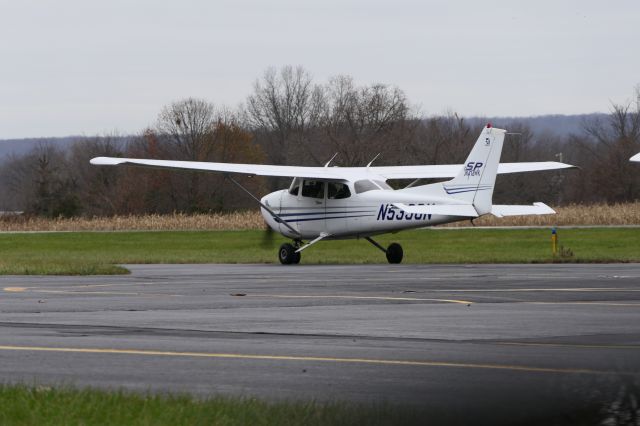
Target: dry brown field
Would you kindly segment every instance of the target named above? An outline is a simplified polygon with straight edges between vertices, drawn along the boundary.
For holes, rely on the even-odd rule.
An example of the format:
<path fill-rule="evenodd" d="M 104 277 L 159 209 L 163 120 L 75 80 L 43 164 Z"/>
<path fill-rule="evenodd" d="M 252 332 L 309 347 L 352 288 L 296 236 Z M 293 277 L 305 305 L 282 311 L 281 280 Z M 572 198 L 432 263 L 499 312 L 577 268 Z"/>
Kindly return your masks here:
<path fill-rule="evenodd" d="M 0 218 L 0 231 L 114 231 L 137 230 L 151 231 L 160 230 L 237 230 L 260 229 L 265 227 L 264 221 L 257 210 L 217 214 L 196 214 L 192 215 L 182 214 L 132 216 L 60 218 L 52 219 L 23 216 L 7 216 Z M 603 204 L 586 206 L 580 205 L 573 205 L 555 208 L 557 215 L 533 216 L 521 216 L 506 218 L 498 218 L 488 215 L 474 221 L 474 226 L 578 226 L 582 225 L 605 226 L 640 225 L 640 202 L 626 204 L 608 205 Z M 449 227 L 470 226 L 469 220 L 445 225 Z"/>

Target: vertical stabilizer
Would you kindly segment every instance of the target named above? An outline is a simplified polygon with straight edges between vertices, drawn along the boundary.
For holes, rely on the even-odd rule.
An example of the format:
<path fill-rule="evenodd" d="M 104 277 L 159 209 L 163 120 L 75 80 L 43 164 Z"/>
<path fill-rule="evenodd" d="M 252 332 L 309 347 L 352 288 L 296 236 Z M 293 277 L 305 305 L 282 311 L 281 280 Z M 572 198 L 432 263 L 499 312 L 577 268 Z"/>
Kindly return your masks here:
<path fill-rule="evenodd" d="M 483 130 L 463 166 L 463 170 L 453 180 L 443 183 L 443 187 L 447 194 L 466 203 L 472 203 L 479 215 L 490 213 L 492 206 L 492 196 L 506 130 L 494 128 L 489 124 Z"/>

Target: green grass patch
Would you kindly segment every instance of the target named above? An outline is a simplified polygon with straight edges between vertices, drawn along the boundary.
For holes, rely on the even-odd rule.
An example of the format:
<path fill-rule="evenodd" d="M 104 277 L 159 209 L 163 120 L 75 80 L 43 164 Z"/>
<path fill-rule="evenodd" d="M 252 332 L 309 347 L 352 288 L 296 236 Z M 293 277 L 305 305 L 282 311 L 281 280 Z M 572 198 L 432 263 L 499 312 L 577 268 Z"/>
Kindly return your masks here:
<path fill-rule="evenodd" d="M 125 269 L 113 265 L 129 263 L 277 263 L 277 248 L 285 239 L 278 236 L 266 244 L 263 231 L 159 231 L 155 232 L 85 232 L 0 234 L 0 274 L 109 274 L 126 273 Z M 552 256 L 550 229 L 479 229 L 417 230 L 379 236 L 375 239 L 385 246 L 394 241 L 403 245 L 405 255 L 403 263 L 537 263 L 560 262 L 640 262 L 640 228 L 615 228 L 559 229 L 559 243 L 571 256 Z M 346 240 L 342 241 L 322 241 L 302 253 L 302 264 L 352 264 L 387 263 L 384 254 L 364 240 Z"/>
<path fill-rule="evenodd" d="M 278 426 L 301 425 L 307 426 L 362 425 L 372 426 L 395 425 L 464 425 L 473 424 L 512 425 L 561 425 L 609 424 L 608 419 L 613 418 L 632 418 L 619 415 L 633 414 L 634 407 L 621 406 L 613 417 L 603 410 L 607 405 L 595 400 L 580 404 L 558 404 L 558 406 L 539 407 L 535 401 L 525 406 L 508 404 L 503 401 L 472 413 L 448 409 L 425 409 L 413 406 L 402 406 L 387 404 L 359 404 L 339 402 L 330 403 L 308 402 L 267 402 L 251 398 L 220 397 L 200 399 L 188 395 L 140 394 L 123 391 L 107 391 L 91 389 L 55 388 L 44 386 L 30 387 L 22 385 L 0 385 L 0 425 L 154 425 L 158 426 L 201 425 L 232 426 L 248 425 L 255 426 Z M 626 422 L 614 424 L 632 424 Z M 462 400 L 460 407 L 465 407 Z"/>
<path fill-rule="evenodd" d="M 340 403 L 324 404 L 312 402 L 296 402 L 269 403 L 254 399 L 221 397 L 201 400 L 185 395 L 136 394 L 122 391 L 78 390 L 70 388 L 29 387 L 19 386 L 0 386 L 0 424 L 8 425 L 184 425 L 360 425 L 425 424 L 416 411 L 391 407 L 387 405 L 367 406 Z"/>

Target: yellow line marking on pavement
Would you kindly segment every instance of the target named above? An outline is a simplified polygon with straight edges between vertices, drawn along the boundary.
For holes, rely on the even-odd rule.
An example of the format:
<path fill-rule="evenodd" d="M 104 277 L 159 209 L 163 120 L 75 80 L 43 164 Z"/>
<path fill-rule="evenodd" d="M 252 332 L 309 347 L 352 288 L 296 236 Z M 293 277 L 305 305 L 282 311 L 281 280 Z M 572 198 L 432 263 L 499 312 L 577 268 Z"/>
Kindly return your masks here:
<path fill-rule="evenodd" d="M 531 304 L 542 305 L 583 305 L 606 306 L 613 306 L 636 307 L 640 307 L 640 303 L 613 302 L 599 301 L 580 301 L 558 302 L 545 302 L 527 301 L 522 302 L 514 302 L 517 303 Z"/>
<path fill-rule="evenodd" d="M 349 300 L 353 299 L 358 300 L 378 300 L 401 301 L 431 301 L 447 303 L 463 304 L 467 305 L 475 303 L 473 302 L 464 300 L 446 299 L 423 298 L 401 297 L 371 296 L 365 296 L 333 295 L 283 295 L 261 294 L 247 294 L 246 297 L 255 297 L 278 298 L 307 299 L 344 299 Z"/>
<path fill-rule="evenodd" d="M 380 359 L 303 356 L 269 355 L 222 353 L 188 352 L 162 351 L 129 349 L 85 348 L 51 347 L 24 346 L 0 346 L 0 350 L 13 351 L 52 352 L 98 354 L 115 354 L 153 356 L 234 359 L 277 361 L 297 361 L 343 363 L 410 366 L 439 367 L 498 370 L 540 373 L 579 374 L 593 374 L 597 375 L 612 374 L 624 374 L 637 375 L 639 373 L 587 369 L 579 368 L 558 368 L 511 365 L 451 362 Z"/>
<path fill-rule="evenodd" d="M 435 292 L 640 292 L 640 288 L 630 288 L 618 287 L 614 288 L 604 287 L 599 288 L 520 288 L 488 289 L 479 289 L 475 288 L 471 289 L 434 289 L 428 291 Z"/>
<path fill-rule="evenodd" d="M 2 290 L 9 292 L 27 292 L 34 293 L 57 294 L 86 295 L 112 295 L 135 296 L 154 296 L 177 297 L 182 297 L 182 295 L 174 294 L 149 293 L 133 292 L 102 291 L 78 291 L 54 289 L 45 289 L 34 287 L 6 287 Z"/>
<path fill-rule="evenodd" d="M 580 349 L 582 348 L 589 349 L 640 349 L 640 345 L 610 345 L 604 344 L 600 345 L 596 344 L 579 344 L 557 343 L 529 342 L 496 342 L 500 345 L 511 346 L 524 346 L 547 347 L 577 348 Z"/>

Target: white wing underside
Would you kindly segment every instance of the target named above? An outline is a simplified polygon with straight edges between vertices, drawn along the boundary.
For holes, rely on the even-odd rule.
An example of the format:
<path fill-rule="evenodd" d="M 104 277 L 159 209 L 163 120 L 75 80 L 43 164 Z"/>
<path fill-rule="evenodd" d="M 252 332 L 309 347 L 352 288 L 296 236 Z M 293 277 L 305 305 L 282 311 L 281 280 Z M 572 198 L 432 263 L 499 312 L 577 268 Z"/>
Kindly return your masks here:
<path fill-rule="evenodd" d="M 636 162 L 640 162 L 640 153 L 639 153 L 635 155 L 630 158 L 630 161 Z"/>
<path fill-rule="evenodd" d="M 225 173 L 235 173 L 249 175 L 280 177 L 295 177 L 317 179 L 352 181 L 360 179 L 381 178 L 386 179 L 412 179 L 451 178 L 456 176 L 464 165 L 459 164 L 449 165 L 394 166 L 380 167 L 312 167 L 248 164 L 181 161 L 101 157 L 91 159 L 91 164 L 98 165 L 117 166 L 121 165 L 157 168 L 202 171 Z M 498 174 L 565 169 L 576 167 L 568 164 L 556 162 L 523 162 L 519 163 L 500 163 L 498 169 Z"/>
<path fill-rule="evenodd" d="M 394 203 L 393 205 L 409 214 L 427 214 L 466 217 L 474 218 L 479 216 L 473 205 L 467 204 L 451 204 L 429 205 L 408 205 L 400 203 Z M 492 205 L 491 214 L 497 217 L 525 215 L 534 215 L 555 214 L 556 212 L 544 203 L 538 202 L 531 205 Z"/>

